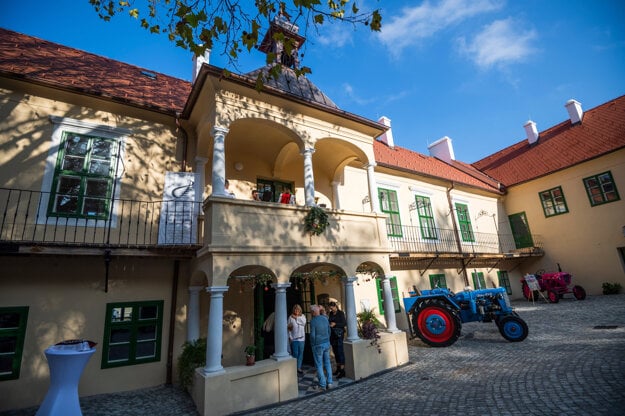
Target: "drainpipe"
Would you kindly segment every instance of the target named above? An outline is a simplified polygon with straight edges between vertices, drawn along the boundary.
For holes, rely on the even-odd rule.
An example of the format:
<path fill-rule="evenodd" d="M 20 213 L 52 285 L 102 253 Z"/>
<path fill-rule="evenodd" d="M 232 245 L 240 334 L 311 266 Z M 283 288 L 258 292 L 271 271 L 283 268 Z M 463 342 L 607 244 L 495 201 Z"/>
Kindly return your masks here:
<path fill-rule="evenodd" d="M 171 294 L 170 321 L 169 319 L 169 331 L 167 356 L 166 371 L 166 379 L 165 384 L 170 385 L 172 384 L 173 362 L 173 354 L 175 330 L 175 322 L 177 303 L 177 291 L 179 280 L 179 269 L 180 261 L 175 259 L 174 265 Z"/>
<path fill-rule="evenodd" d="M 459 231 L 457 225 L 455 211 L 452 200 L 451 196 L 451 192 L 454 188 L 454 183 L 452 180 L 451 187 L 446 189 L 446 193 L 451 216 L 452 220 L 453 228 L 458 250 L 459 253 L 462 254 L 462 248 L 460 236 Z M 466 286 L 470 285 L 468 279 L 463 259 L 462 262 L 462 273 L 464 280 Z"/>

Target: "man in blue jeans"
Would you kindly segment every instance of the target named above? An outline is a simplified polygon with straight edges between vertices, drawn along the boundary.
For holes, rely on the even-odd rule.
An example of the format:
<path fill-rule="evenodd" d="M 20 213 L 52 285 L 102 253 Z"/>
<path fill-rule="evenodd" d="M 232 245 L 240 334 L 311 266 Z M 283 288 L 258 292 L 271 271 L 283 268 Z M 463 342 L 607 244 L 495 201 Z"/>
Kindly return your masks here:
<path fill-rule="evenodd" d="M 325 315 L 321 315 L 319 305 L 312 305 L 311 310 L 312 318 L 310 322 L 310 341 L 319 383 L 318 386 L 314 386 L 316 390 L 323 390 L 332 388 L 332 368 L 330 360 L 330 327 L 328 319 Z M 324 372 L 324 368 L 327 373 L 327 380 Z"/>

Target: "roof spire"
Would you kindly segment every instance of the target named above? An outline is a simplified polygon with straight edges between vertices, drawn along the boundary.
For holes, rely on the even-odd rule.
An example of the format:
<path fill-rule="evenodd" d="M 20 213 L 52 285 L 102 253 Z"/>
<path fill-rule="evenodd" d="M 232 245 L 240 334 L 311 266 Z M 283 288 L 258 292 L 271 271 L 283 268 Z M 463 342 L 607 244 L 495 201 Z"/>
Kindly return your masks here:
<path fill-rule="evenodd" d="M 280 63 L 284 66 L 294 69 L 299 68 L 299 49 L 306 39 L 299 35 L 299 27 L 290 21 L 290 16 L 285 9 L 284 3 L 281 3 L 280 10 L 273 20 L 259 47 L 260 51 L 266 54 L 273 53 L 275 56 L 275 62 Z"/>

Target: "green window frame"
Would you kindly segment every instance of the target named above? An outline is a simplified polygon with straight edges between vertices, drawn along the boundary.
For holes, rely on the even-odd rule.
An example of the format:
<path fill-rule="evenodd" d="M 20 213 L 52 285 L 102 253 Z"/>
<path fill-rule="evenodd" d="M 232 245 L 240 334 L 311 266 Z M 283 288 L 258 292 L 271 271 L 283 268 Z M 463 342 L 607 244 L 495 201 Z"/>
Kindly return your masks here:
<path fill-rule="evenodd" d="M 595 206 L 620 200 L 617 188 L 610 170 L 599 174 L 584 178 L 583 181 L 591 206 Z"/>
<path fill-rule="evenodd" d="M 388 236 L 401 237 L 403 236 L 397 196 L 397 191 L 382 188 L 378 188 L 379 202 L 381 211 L 387 215 L 388 215 L 387 226 L 387 232 Z"/>
<path fill-rule="evenodd" d="M 445 274 L 431 274 L 429 275 L 430 287 L 431 289 L 438 288 L 447 288 L 446 279 Z"/>
<path fill-rule="evenodd" d="M 430 198 L 425 196 L 415 195 L 415 201 L 419 218 L 419 224 L 421 236 L 424 239 L 428 239 L 433 240 L 438 239 L 436 227 L 435 226 L 434 217 L 430 200 Z"/>
<path fill-rule="evenodd" d="M 107 304 L 105 319 L 105 330 L 103 340 L 103 347 L 101 368 L 108 368 L 160 361 L 162 333 L 163 307 L 164 303 L 161 299 L 160 301 L 125 302 Z"/>
<path fill-rule="evenodd" d="M 560 186 L 547 190 L 539 192 L 539 198 L 540 198 L 545 217 L 549 217 L 558 215 L 568 213 L 568 209 L 564 195 L 561 187 Z"/>
<path fill-rule="evenodd" d="M 482 272 L 472 272 L 471 275 L 472 275 L 473 285 L 474 289 L 485 289 L 487 288 L 486 283 L 484 277 L 484 273 Z"/>
<path fill-rule="evenodd" d="M 29 309 L 26 305 L 22 307 L 0 307 L 0 381 L 18 379 L 20 374 L 23 349 Z"/>
<path fill-rule="evenodd" d="M 501 270 L 497 272 L 498 279 L 498 283 L 499 287 L 503 287 L 505 288 L 508 295 L 512 295 L 512 292 L 509 278 L 508 273 L 509 272 Z"/>
<path fill-rule="evenodd" d="M 397 278 L 394 276 L 389 276 L 388 279 L 389 279 L 392 296 L 393 300 L 394 308 L 395 313 L 399 313 L 401 311 L 401 307 L 399 299 L 399 293 L 397 283 Z M 384 315 L 384 306 L 383 299 L 384 301 L 383 286 L 381 283 L 381 279 L 375 279 L 378 298 L 378 304 L 379 310 L 381 315 Z"/>
<path fill-rule="evenodd" d="M 109 215 L 119 144 L 118 140 L 93 135 L 81 134 L 65 131 L 62 136 L 56 163 L 48 209 L 48 216 L 95 219 L 108 219 Z"/>
<path fill-rule="evenodd" d="M 459 203 L 455 203 L 456 212 L 460 231 L 461 238 L 463 242 L 475 242 L 475 237 L 472 228 L 468 207 L 466 204 Z"/>

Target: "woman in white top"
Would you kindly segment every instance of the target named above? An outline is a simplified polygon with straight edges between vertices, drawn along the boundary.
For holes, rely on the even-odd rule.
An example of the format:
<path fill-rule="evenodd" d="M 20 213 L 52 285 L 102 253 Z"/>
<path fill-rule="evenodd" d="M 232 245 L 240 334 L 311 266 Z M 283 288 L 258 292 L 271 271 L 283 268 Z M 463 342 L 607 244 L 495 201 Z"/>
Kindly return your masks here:
<path fill-rule="evenodd" d="M 305 331 L 306 317 L 303 315 L 301 306 L 297 304 L 293 306 L 292 313 L 288 319 L 288 333 L 292 356 L 297 359 L 297 370 L 299 374 L 303 373 L 302 368 L 302 364 L 304 352 L 305 338 Z"/>

